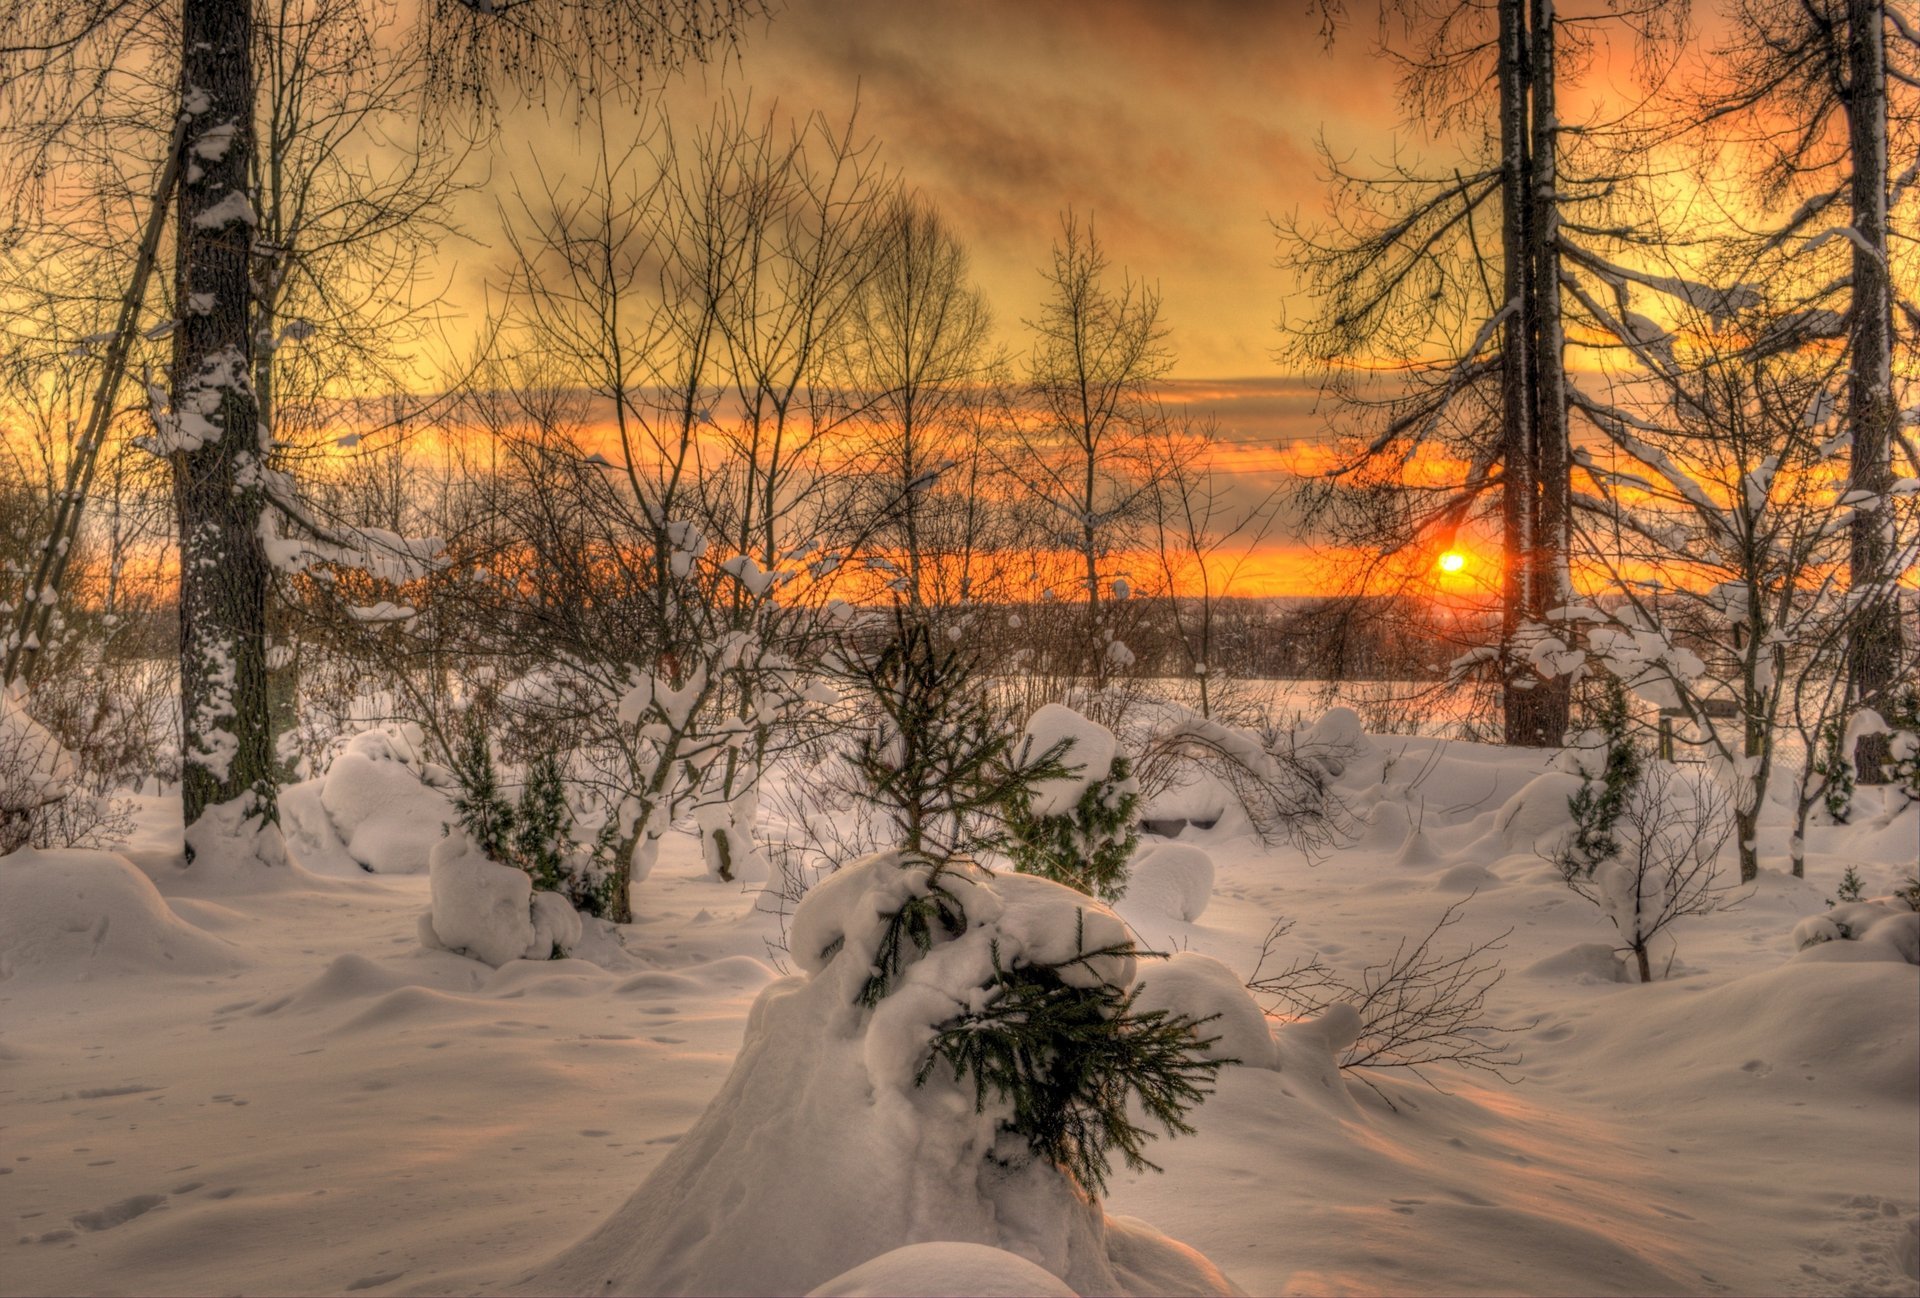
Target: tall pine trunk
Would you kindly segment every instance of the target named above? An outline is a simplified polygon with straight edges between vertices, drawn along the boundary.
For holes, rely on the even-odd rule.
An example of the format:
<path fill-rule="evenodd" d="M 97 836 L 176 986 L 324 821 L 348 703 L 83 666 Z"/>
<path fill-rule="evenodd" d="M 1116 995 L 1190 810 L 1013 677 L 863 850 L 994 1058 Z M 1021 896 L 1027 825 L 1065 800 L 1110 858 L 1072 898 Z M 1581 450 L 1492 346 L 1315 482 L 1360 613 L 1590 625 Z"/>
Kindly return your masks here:
<path fill-rule="evenodd" d="M 1538 506 L 1534 539 L 1532 620 L 1544 626 L 1549 613 L 1572 603 L 1569 566 L 1571 531 L 1570 448 L 1564 362 L 1558 223 L 1556 65 L 1553 0 L 1533 0 L 1528 62 L 1531 97 L 1528 249 L 1533 362 L 1531 366 L 1534 454 Z M 1562 745 L 1570 723 L 1570 678 L 1557 675 L 1536 682 L 1528 694 L 1525 742 L 1535 747 Z"/>
<path fill-rule="evenodd" d="M 1850 196 L 1854 231 L 1848 408 L 1853 433 L 1848 489 L 1872 497 L 1849 523 L 1849 573 L 1853 591 L 1872 590 L 1873 596 L 1860 607 L 1846 647 L 1852 706 L 1885 708 L 1901 657 L 1901 629 L 1894 577 L 1888 494 L 1893 484 L 1891 446 L 1898 415 L 1892 383 L 1893 315 L 1889 269 L 1887 94 L 1884 0 L 1847 0 L 1847 90 L 1843 100 L 1847 113 L 1851 162 Z M 1883 783 L 1890 750 L 1886 734 L 1862 736 L 1854 756 L 1862 783 Z"/>
<path fill-rule="evenodd" d="M 1555 149 L 1553 10 L 1552 0 L 1500 0 L 1497 66 L 1501 159 L 1503 281 L 1509 310 L 1502 337 L 1501 441 L 1502 449 L 1504 736 L 1506 743 L 1539 748 L 1561 744 L 1569 721 L 1570 689 L 1565 678 L 1541 679 L 1524 660 L 1524 645 L 1544 627 L 1546 612 L 1568 602 L 1569 460 L 1555 219 L 1558 203 Z"/>
<path fill-rule="evenodd" d="M 180 189 L 175 297 L 181 316 L 172 363 L 171 463 L 180 548 L 180 630 L 184 817 L 190 829 L 211 807 L 251 794 L 248 814 L 268 822 L 275 818 L 272 733 L 268 715 L 265 651 L 268 565 L 259 528 L 264 500 L 260 479 L 265 449 L 253 387 L 250 264 L 257 218 L 248 197 L 254 146 L 250 0 L 182 0 L 182 101 L 189 123 L 185 140 L 187 169 Z"/>

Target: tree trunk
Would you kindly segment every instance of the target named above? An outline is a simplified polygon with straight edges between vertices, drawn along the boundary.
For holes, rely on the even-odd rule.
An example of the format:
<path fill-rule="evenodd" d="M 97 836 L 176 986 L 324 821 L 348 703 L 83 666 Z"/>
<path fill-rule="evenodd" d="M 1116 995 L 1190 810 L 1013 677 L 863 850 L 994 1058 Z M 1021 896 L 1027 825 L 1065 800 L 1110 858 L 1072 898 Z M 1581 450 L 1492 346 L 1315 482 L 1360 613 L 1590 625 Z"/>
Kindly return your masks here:
<path fill-rule="evenodd" d="M 1849 573 L 1853 592 L 1872 591 L 1859 609 L 1846 646 L 1852 708 L 1884 708 L 1894 685 L 1902 637 L 1894 579 L 1888 493 L 1892 485 L 1891 447 L 1898 416 L 1892 381 L 1893 313 L 1888 260 L 1888 215 L 1887 72 L 1884 43 L 1884 0 L 1847 0 L 1847 110 L 1851 167 L 1850 196 L 1854 231 L 1848 403 L 1852 434 L 1848 489 L 1871 496 L 1849 523 Z M 1854 754 L 1859 783 L 1884 783 L 1890 752 L 1887 734 L 1862 736 Z"/>
<path fill-rule="evenodd" d="M 1531 672 L 1515 660 L 1516 649 L 1536 598 L 1537 467 L 1535 463 L 1533 349 L 1531 234 L 1532 198 L 1530 180 L 1529 81 L 1525 0 L 1500 0 L 1497 76 L 1500 120 L 1503 286 L 1509 312 L 1502 333 L 1501 433 L 1503 570 L 1501 635 L 1504 678 L 1504 738 L 1509 744 L 1530 745 L 1536 741 Z"/>
<path fill-rule="evenodd" d="M 175 298 L 180 312 L 171 373 L 173 409 L 167 429 L 180 547 L 180 630 L 184 816 L 189 828 L 212 806 L 250 795 L 249 815 L 268 822 L 276 819 L 272 736 L 267 707 L 265 654 L 268 567 L 259 527 L 264 501 L 259 475 L 266 458 L 253 389 L 250 263 L 256 217 L 248 197 L 253 141 L 252 34 L 249 0 L 182 0 L 182 105 L 188 117 L 187 168 L 180 191 Z"/>
<path fill-rule="evenodd" d="M 1553 0 L 1533 0 L 1528 56 L 1531 99 L 1531 140 L 1529 174 L 1528 262 L 1533 361 L 1531 366 L 1534 451 L 1532 462 L 1538 485 L 1532 575 L 1534 602 L 1527 616 L 1544 626 L 1549 613 L 1572 603 L 1569 558 L 1571 548 L 1570 457 L 1558 240 L 1557 106 Z M 1570 722 L 1571 680 L 1558 674 L 1535 682 L 1527 701 L 1529 745 L 1552 747 L 1563 744 Z"/>

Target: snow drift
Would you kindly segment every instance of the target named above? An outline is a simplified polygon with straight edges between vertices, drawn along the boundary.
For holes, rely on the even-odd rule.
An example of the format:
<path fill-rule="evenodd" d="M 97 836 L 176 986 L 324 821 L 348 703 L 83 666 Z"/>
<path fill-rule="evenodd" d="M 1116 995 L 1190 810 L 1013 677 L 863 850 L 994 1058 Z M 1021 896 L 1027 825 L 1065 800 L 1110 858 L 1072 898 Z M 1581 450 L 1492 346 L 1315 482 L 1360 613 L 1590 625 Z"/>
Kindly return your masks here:
<path fill-rule="evenodd" d="M 1054 964 L 1126 941 L 1126 930 L 1110 911 L 1080 894 L 1044 879 L 951 865 L 940 881 L 964 899 L 968 927 L 906 967 L 896 988 L 870 1012 L 859 1003 L 890 915 L 927 886 L 932 867 L 884 852 L 846 867 L 813 889 L 794 916 L 789 938 L 802 974 L 771 984 L 753 1004 L 739 1056 L 711 1105 L 627 1203 L 590 1236 L 520 1282 L 525 1291 L 662 1294 L 804 1292 L 905 1246 L 943 1241 L 984 1246 L 1017 1255 L 1079 1293 L 1229 1293 L 1233 1285 L 1206 1258 L 1142 1225 L 1111 1220 L 1079 1187 L 1002 1128 L 1006 1104 L 977 1105 L 972 1089 L 938 1066 L 915 1084 L 936 1029 L 982 998 L 995 965 Z M 1133 957 L 1105 954 L 1070 972 L 1125 988 L 1135 977 Z M 893 1284 L 891 1265 L 845 1277 L 847 1293 Z"/>

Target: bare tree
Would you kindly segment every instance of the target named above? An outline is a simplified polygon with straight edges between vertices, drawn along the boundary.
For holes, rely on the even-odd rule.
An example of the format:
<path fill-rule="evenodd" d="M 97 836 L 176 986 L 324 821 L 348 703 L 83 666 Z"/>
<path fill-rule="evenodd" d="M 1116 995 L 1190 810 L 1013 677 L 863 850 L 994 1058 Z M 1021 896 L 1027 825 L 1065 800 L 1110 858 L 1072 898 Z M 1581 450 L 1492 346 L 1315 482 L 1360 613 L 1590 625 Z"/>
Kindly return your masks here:
<path fill-rule="evenodd" d="M 209 808 L 231 803 L 242 824 L 262 828 L 275 822 L 273 743 L 266 684 L 267 608 L 271 571 L 260 524 L 272 496 L 262 472 L 272 448 L 258 417 L 251 273 L 261 212 L 251 187 L 256 168 L 255 32 L 252 0 L 181 0 L 177 11 L 157 0 L 106 0 L 77 10 L 42 0 L 8 0 L 0 9 L 0 72 L 7 79 L 7 108 L 28 122 L 24 152 L 12 161 L 31 177 L 44 178 L 71 126 L 152 50 L 174 64 L 179 132 L 164 156 L 183 169 L 177 208 L 174 287 L 178 310 L 166 407 L 156 404 L 154 445 L 173 465 L 180 550 L 183 805 L 190 836 Z M 755 7 L 750 0 L 662 7 L 648 0 L 530 4 L 436 0 L 425 17 L 428 35 L 427 97 L 454 87 L 471 102 L 487 104 L 492 77 L 507 77 L 526 87 L 557 82 L 589 94 L 630 89 L 646 69 L 679 64 L 725 46 Z"/>
<path fill-rule="evenodd" d="M 1276 522 L 1279 491 L 1250 499 L 1239 499 L 1231 479 L 1214 461 L 1221 444 L 1217 423 L 1181 416 L 1168 423 L 1158 449 L 1152 499 L 1155 547 L 1160 564 L 1163 592 L 1185 672 L 1196 681 L 1200 716 L 1211 719 L 1228 678 L 1223 670 L 1218 633 L 1223 604 L 1245 564 Z"/>
<path fill-rule="evenodd" d="M 901 569 L 900 582 L 909 605 L 966 598 L 961 557 L 975 520 L 970 484 L 980 465 L 979 406 L 997 360 L 991 348 L 992 318 L 984 299 L 969 283 L 967 252 L 924 199 L 902 195 L 878 218 L 873 263 L 852 309 L 847 357 L 855 383 L 868 395 L 863 404 L 868 446 L 859 469 L 881 559 Z"/>
<path fill-rule="evenodd" d="M 1724 909 L 1730 898 L 1718 879 L 1718 857 L 1733 827 L 1725 794 L 1709 781 L 1681 781 L 1672 765 L 1655 760 L 1623 806 L 1616 827 L 1620 845 L 1615 855 L 1587 865 L 1566 854 L 1556 860 L 1571 890 L 1601 909 L 1620 937 L 1621 949 L 1632 953 L 1641 983 L 1653 981 L 1652 955 L 1655 939 L 1679 920 Z"/>
<path fill-rule="evenodd" d="M 1845 402 L 1848 442 L 1848 489 L 1854 501 L 1846 564 L 1855 598 L 1870 606 L 1847 635 L 1848 702 L 1853 709 L 1886 707 L 1898 682 L 1903 634 L 1896 592 L 1904 566 L 1890 518 L 1896 449 L 1919 475 L 1920 455 L 1900 424 L 1897 316 L 1910 337 L 1920 333 L 1920 308 L 1898 297 L 1901 265 L 1910 258 L 1911 231 L 1899 218 L 1920 177 L 1912 161 L 1920 142 L 1920 38 L 1911 15 L 1886 0 L 1741 0 L 1705 90 L 1697 94 L 1692 119 L 1705 124 L 1708 148 L 1728 145 L 1760 162 L 1757 193 L 1771 207 L 1797 203 L 1783 222 L 1756 235 L 1762 246 L 1785 257 L 1768 275 L 1801 287 L 1797 328 L 1801 334 L 1844 337 L 1848 362 Z M 1885 734 L 1862 734 L 1855 760 L 1868 781 L 1883 780 L 1889 754 Z"/>
<path fill-rule="evenodd" d="M 1042 269 L 1048 293 L 1038 318 L 1028 323 L 1034 337 L 1026 366 L 1030 412 L 1012 431 L 1018 474 L 1037 510 L 1042 536 L 1074 558 L 1083 605 L 1078 670 L 1099 686 L 1112 675 L 1117 659 L 1104 596 L 1126 592 L 1114 589 L 1113 555 L 1144 538 L 1155 471 L 1153 448 L 1166 417 L 1153 386 L 1170 371 L 1173 361 L 1157 289 L 1122 272 L 1117 286 L 1109 278 L 1109 262 L 1092 225 L 1067 212 L 1048 267 Z"/>
<path fill-rule="evenodd" d="M 1565 359 L 1567 317 L 1575 311 L 1604 335 L 1623 328 L 1569 288 L 1593 258 L 1579 257 L 1582 242 L 1605 250 L 1632 241 L 1639 222 L 1623 206 L 1626 176 L 1607 146 L 1619 142 L 1612 123 L 1564 123 L 1559 103 L 1561 76 L 1594 48 L 1596 22 L 1624 23 L 1648 49 L 1668 39 L 1685 19 L 1686 4 L 1624 3 L 1601 15 L 1561 14 L 1552 0 L 1500 0 L 1492 5 L 1434 2 L 1390 6 L 1403 22 L 1403 45 L 1387 44 L 1381 52 L 1400 66 L 1403 101 L 1427 132 L 1459 139 L 1466 162 L 1396 163 L 1382 175 L 1359 175 L 1326 158 L 1335 187 L 1330 223 L 1321 228 L 1283 222 L 1284 265 L 1303 273 L 1320 304 L 1319 316 L 1296 333 L 1295 355 L 1326 373 L 1331 392 L 1374 417 L 1314 492 L 1314 515 L 1348 541 L 1392 551 L 1451 545 L 1457 532 L 1475 525 L 1500 535 L 1500 643 L 1492 659 L 1501 679 L 1506 742 L 1535 746 L 1560 744 L 1569 722 L 1568 645 L 1552 614 L 1571 602 L 1569 497 L 1572 461 Z M 1420 459 L 1435 472 L 1407 472 Z"/>

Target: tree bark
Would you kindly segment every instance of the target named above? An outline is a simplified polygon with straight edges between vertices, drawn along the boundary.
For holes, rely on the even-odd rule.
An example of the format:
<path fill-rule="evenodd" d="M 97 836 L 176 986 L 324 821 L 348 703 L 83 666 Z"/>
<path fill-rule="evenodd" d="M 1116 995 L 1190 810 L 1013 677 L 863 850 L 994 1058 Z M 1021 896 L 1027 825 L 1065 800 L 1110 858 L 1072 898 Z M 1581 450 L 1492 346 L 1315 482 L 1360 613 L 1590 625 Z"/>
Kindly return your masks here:
<path fill-rule="evenodd" d="M 1888 493 L 1893 483 L 1891 449 L 1898 416 L 1892 381 L 1893 311 L 1888 259 L 1888 206 L 1887 79 L 1884 0 L 1847 0 L 1847 86 L 1842 100 L 1847 114 L 1851 160 L 1850 196 L 1854 231 L 1848 404 L 1852 435 L 1848 490 L 1870 496 L 1849 523 L 1849 577 L 1853 592 L 1872 591 L 1859 608 L 1847 645 L 1850 702 L 1853 708 L 1884 708 L 1894 685 L 1902 637 L 1894 579 Z M 1854 756 L 1860 783 L 1884 783 L 1890 752 L 1888 735 L 1878 733 L 1860 738 Z"/>
<path fill-rule="evenodd" d="M 1569 460 L 1556 222 L 1558 208 L 1552 0 L 1500 0 L 1496 73 L 1500 119 L 1503 277 L 1511 312 L 1503 328 L 1502 449 L 1504 740 L 1511 745 L 1550 747 L 1562 743 L 1570 715 L 1570 686 L 1565 677 L 1542 678 L 1523 658 L 1522 645 L 1545 626 L 1547 613 L 1570 599 L 1568 561 L 1570 545 Z"/>
<path fill-rule="evenodd" d="M 252 15 L 248 0 L 182 0 L 182 107 L 189 120 L 185 143 L 187 167 L 180 190 L 175 294 L 182 320 L 174 336 L 170 454 L 180 546 L 180 630 L 184 817 L 189 828 L 211 807 L 248 795 L 248 815 L 268 822 L 276 819 L 272 732 L 268 716 L 265 650 L 268 565 L 259 528 L 265 499 L 260 477 L 266 453 L 253 387 L 250 267 L 256 216 L 248 195 L 253 143 Z"/>
<path fill-rule="evenodd" d="M 1511 744 L 1527 745 L 1533 732 L 1528 675 L 1513 655 L 1535 599 L 1535 528 L 1537 517 L 1533 384 L 1531 231 L 1529 84 L 1525 0 L 1500 0 L 1497 68 L 1501 161 L 1503 288 L 1509 310 L 1502 336 L 1501 434 L 1503 471 L 1501 497 L 1503 565 L 1501 630 L 1503 677 L 1504 739 Z"/>
<path fill-rule="evenodd" d="M 1570 446 L 1565 376 L 1558 229 L 1557 111 L 1554 0 L 1533 0 L 1528 54 L 1531 116 L 1529 249 L 1532 343 L 1533 468 L 1538 482 L 1532 575 L 1534 603 L 1527 612 L 1537 624 L 1546 625 L 1549 613 L 1572 603 L 1569 560 L 1571 546 Z M 1536 681 L 1527 698 L 1527 744 L 1552 747 L 1563 744 L 1570 720 L 1571 682 L 1564 674 Z"/>

